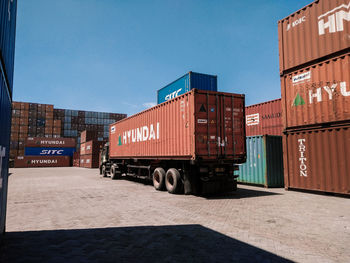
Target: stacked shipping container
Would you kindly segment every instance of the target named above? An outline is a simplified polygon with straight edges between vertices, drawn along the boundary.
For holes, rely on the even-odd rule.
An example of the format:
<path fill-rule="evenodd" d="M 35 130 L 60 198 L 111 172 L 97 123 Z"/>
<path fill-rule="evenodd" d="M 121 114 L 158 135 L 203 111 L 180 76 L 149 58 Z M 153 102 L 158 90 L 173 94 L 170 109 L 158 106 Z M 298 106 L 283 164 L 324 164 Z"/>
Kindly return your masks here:
<path fill-rule="evenodd" d="M 321 191 L 350 194 L 350 182 L 346 162 L 350 156 L 350 147 L 344 147 L 350 145 L 348 131 L 350 124 L 350 69 L 349 65 L 350 47 L 350 22 L 349 15 L 350 4 L 349 0 L 332 1 L 328 0 L 318 0 L 279 22 L 279 45 L 283 122 L 285 131 L 284 140 L 285 187 Z"/>
<path fill-rule="evenodd" d="M 126 114 L 109 113 L 101 112 L 92 112 L 63 109 L 55 109 L 53 105 L 21 102 L 13 102 L 13 108 L 11 138 L 11 147 L 10 158 L 14 160 L 16 156 L 24 156 L 24 143 L 27 137 L 36 137 L 57 138 L 61 137 L 68 138 L 72 138 L 76 139 L 77 144 L 75 147 L 78 152 L 80 148 L 80 142 L 79 133 L 84 130 L 88 130 L 95 131 L 97 139 L 101 141 L 107 140 L 108 136 L 108 130 L 109 124 L 122 119 L 126 117 Z"/>
<path fill-rule="evenodd" d="M 14 61 L 16 26 L 17 0 L 13 0 L 11 1 L 1 1 L 0 8 L 0 77 L 0 235 L 4 234 L 5 228 L 6 209 L 7 199 L 8 171 L 10 140 L 11 116 L 11 109 L 13 85 Z"/>
<path fill-rule="evenodd" d="M 14 167 L 18 168 L 25 167 L 62 167 L 71 165 L 71 160 L 76 148 L 76 144 L 75 139 L 69 138 L 48 138 L 30 137 L 25 140 L 24 156 L 15 156 Z"/>
<path fill-rule="evenodd" d="M 283 131 L 282 116 L 281 99 L 277 99 L 275 100 L 269 101 L 249 106 L 246 107 L 246 132 L 247 136 L 246 140 L 247 154 L 247 159 L 246 163 L 239 166 L 239 170 L 234 173 L 239 174 L 238 182 L 258 185 L 262 185 L 266 187 L 283 187 L 284 183 L 283 176 L 282 140 L 281 136 Z"/>
<path fill-rule="evenodd" d="M 80 151 L 80 167 L 91 168 L 98 168 L 99 166 L 99 155 L 101 147 L 103 146 L 106 141 L 99 141 L 97 136 L 99 134 L 94 131 L 83 131 L 80 138 L 81 142 Z"/>

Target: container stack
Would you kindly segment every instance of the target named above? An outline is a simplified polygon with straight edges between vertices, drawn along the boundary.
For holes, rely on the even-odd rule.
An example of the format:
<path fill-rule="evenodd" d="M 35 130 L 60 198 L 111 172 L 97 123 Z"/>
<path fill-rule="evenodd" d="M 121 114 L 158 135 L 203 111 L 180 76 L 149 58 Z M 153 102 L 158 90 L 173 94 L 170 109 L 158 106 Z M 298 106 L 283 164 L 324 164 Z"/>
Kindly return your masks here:
<path fill-rule="evenodd" d="M 316 1 L 279 22 L 279 45 L 281 86 L 284 132 L 283 141 L 284 147 L 285 187 L 290 188 L 346 194 L 350 194 L 349 162 L 350 158 L 350 46 L 349 37 L 350 33 L 349 10 L 349 4 L 348 0 L 331 1 L 327 0 Z"/>
<path fill-rule="evenodd" d="M 107 140 L 109 124 L 122 119 L 126 117 L 126 114 L 98 112 L 92 112 L 76 110 L 62 109 L 56 109 L 53 105 L 21 102 L 12 102 L 12 124 L 10 150 L 10 159 L 15 159 L 15 157 L 24 155 L 24 142 L 29 137 L 37 137 L 58 138 L 63 137 L 77 139 L 76 151 L 80 150 L 79 132 L 86 130 L 96 131 L 98 140 Z"/>
<path fill-rule="evenodd" d="M 71 166 L 72 157 L 75 151 L 76 143 L 74 139 L 68 138 L 56 138 L 34 137 L 26 138 L 24 152 L 24 156 L 18 156 L 15 158 L 14 165 L 15 168 L 40 167 L 66 167 Z"/>
<path fill-rule="evenodd" d="M 80 150 L 80 167 L 89 168 L 98 168 L 99 166 L 99 155 L 101 147 L 103 146 L 106 141 L 100 141 L 98 137 L 97 138 L 98 134 L 96 131 L 82 131 L 80 139 L 81 143 Z"/>
<path fill-rule="evenodd" d="M 246 136 L 247 162 L 239 166 L 239 170 L 234 173 L 239 176 L 237 182 L 258 185 L 266 187 L 283 187 L 284 183 L 282 145 L 282 135 L 283 129 L 282 118 L 281 99 L 274 100 L 245 107 L 246 125 Z"/>

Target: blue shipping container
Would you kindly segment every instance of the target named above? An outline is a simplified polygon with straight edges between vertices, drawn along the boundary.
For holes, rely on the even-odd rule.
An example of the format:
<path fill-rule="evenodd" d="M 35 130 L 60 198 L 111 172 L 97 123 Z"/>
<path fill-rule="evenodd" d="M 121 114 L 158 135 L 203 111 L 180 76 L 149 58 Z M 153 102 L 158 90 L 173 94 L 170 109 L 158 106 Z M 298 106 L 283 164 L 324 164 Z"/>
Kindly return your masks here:
<path fill-rule="evenodd" d="M 205 90 L 212 91 L 217 91 L 217 76 L 199 73 L 191 72 L 190 72 L 171 83 L 161 89 L 157 91 L 157 103 L 159 104 L 174 98 L 187 92 L 193 89 Z"/>
<path fill-rule="evenodd" d="M 73 154 L 76 150 L 76 148 L 68 148 L 52 147 L 48 148 L 40 147 L 26 147 L 25 150 L 25 156 L 73 156 Z"/>
<path fill-rule="evenodd" d="M 12 102 L 13 79 L 14 65 L 15 37 L 17 5 L 17 0 L 2 0 L 0 3 L 0 237 L 4 233 L 5 229 L 6 210 L 7 200 L 8 174 L 9 155 L 10 147 L 10 134 L 11 124 Z"/>

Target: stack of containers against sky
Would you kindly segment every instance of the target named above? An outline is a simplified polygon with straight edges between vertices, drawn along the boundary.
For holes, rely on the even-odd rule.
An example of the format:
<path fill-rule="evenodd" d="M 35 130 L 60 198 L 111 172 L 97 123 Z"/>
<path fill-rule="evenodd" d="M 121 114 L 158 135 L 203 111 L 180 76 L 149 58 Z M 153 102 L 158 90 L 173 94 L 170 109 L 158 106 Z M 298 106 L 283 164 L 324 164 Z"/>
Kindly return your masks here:
<path fill-rule="evenodd" d="M 18 156 L 15 158 L 14 165 L 15 168 L 42 167 L 66 167 L 71 166 L 72 157 L 76 149 L 76 143 L 75 139 L 71 138 L 57 138 L 35 137 L 30 137 L 25 140 L 24 151 L 24 156 Z"/>
<path fill-rule="evenodd" d="M 1 1 L 0 10 L 0 68 L 1 72 L 0 77 L 0 236 L 4 233 L 5 229 L 6 205 L 7 199 L 8 169 L 10 146 L 11 113 L 11 108 L 13 89 L 14 58 L 15 48 L 16 24 L 17 2 L 16 0 L 10 1 Z"/>
<path fill-rule="evenodd" d="M 80 139 L 81 143 L 80 148 L 80 167 L 89 168 L 98 168 L 99 166 L 99 158 L 100 150 L 106 142 L 107 141 L 102 141 L 98 140 L 98 133 L 95 131 L 90 131 L 86 130 L 81 133 Z"/>
<path fill-rule="evenodd" d="M 284 131 L 283 141 L 285 173 L 285 187 L 335 193 L 350 194 L 350 98 L 350 0 L 320 0 L 312 3 L 278 22 L 280 71 Z"/>
<path fill-rule="evenodd" d="M 239 166 L 239 170 L 234 173 L 240 177 L 238 177 L 238 182 L 265 186 L 266 187 L 284 187 L 283 172 L 282 137 L 283 128 L 282 117 L 281 99 L 274 100 L 245 107 L 246 125 L 246 136 L 247 162 Z"/>

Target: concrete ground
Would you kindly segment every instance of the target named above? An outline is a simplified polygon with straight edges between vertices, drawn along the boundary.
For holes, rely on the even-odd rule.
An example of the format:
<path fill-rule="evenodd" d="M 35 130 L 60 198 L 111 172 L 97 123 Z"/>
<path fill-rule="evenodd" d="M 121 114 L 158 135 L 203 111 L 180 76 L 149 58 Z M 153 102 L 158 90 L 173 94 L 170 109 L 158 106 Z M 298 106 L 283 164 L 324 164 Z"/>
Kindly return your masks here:
<path fill-rule="evenodd" d="M 346 198 L 298 192 L 239 185 L 239 191 L 230 194 L 205 197 L 174 195 L 153 190 L 153 186 L 129 180 L 113 180 L 100 177 L 97 169 L 72 168 L 35 168 L 21 169 L 10 169 L 7 218 L 7 231 L 0 250 L 0 262 L 204 262 L 279 262 L 283 261 L 312 262 L 350 262 L 350 199 Z"/>

